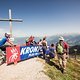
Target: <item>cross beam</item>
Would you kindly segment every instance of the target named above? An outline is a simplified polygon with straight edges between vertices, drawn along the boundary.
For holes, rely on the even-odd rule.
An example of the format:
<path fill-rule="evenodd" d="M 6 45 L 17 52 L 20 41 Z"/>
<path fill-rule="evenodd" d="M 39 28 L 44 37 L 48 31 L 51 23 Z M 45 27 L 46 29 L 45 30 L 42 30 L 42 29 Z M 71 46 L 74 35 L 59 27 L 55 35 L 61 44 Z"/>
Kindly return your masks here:
<path fill-rule="evenodd" d="M 24 20 L 20 19 L 12 19 L 11 10 L 10 8 L 9 10 L 9 19 L 0 19 L 0 21 L 9 21 L 10 23 L 10 32 L 12 38 L 12 22 L 22 22 Z"/>

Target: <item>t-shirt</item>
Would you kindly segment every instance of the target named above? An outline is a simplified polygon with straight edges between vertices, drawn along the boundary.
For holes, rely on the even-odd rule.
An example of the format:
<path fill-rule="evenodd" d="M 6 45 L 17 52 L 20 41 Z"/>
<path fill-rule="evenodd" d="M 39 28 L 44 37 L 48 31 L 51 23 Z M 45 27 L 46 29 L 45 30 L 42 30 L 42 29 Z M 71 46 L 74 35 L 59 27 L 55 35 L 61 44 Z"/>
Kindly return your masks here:
<path fill-rule="evenodd" d="M 6 37 L 5 37 L 1 39 L 0 42 L 0 46 L 4 45 L 6 43 L 7 39 Z"/>
<path fill-rule="evenodd" d="M 54 50 L 56 50 L 52 47 L 49 48 L 50 52 L 50 53 L 54 53 Z"/>

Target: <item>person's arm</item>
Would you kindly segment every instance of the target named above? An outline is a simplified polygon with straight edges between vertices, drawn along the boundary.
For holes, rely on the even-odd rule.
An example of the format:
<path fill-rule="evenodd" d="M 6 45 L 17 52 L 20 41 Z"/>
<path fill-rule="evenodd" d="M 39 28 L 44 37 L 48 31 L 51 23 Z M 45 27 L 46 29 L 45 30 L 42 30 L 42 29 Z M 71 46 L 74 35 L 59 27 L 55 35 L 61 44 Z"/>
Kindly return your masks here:
<path fill-rule="evenodd" d="M 46 46 L 48 46 L 47 41 L 46 42 Z"/>
<path fill-rule="evenodd" d="M 56 52 L 57 48 L 57 43 L 54 48 L 54 52 L 55 58 L 54 56 L 55 60 L 59 59 L 57 57 L 57 50 Z"/>
<path fill-rule="evenodd" d="M 14 46 L 14 45 L 8 38 L 7 42 L 12 46 Z"/>
<path fill-rule="evenodd" d="M 65 41 L 65 45 L 67 52 L 68 55 L 69 53 L 69 46 Z"/>
<path fill-rule="evenodd" d="M 58 43 L 56 43 L 55 48 L 57 54 L 57 49 Z"/>
<path fill-rule="evenodd" d="M 66 51 L 66 59 L 69 58 L 69 44 L 65 43 Z"/>

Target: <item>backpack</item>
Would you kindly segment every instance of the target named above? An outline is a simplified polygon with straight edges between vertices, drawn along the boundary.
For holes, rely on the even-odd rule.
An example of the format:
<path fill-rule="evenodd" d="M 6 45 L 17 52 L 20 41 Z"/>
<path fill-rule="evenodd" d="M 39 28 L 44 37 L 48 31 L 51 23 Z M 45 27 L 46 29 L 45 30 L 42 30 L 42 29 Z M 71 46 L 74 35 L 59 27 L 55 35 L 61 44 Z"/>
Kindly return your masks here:
<path fill-rule="evenodd" d="M 65 42 L 63 42 L 62 45 L 59 43 L 58 42 L 56 47 L 57 53 L 63 54 L 61 53 L 67 53 L 69 48 L 68 44 Z"/>
<path fill-rule="evenodd" d="M 57 53 L 58 53 L 62 54 L 64 49 L 63 50 L 63 46 L 58 43 L 57 46 Z"/>

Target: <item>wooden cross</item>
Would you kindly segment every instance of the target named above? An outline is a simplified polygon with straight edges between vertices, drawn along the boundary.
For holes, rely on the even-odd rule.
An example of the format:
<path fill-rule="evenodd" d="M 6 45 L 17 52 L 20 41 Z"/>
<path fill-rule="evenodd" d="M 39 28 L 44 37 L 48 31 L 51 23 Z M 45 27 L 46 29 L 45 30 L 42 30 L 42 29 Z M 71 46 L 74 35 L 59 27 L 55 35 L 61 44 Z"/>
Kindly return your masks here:
<path fill-rule="evenodd" d="M 0 19 L 0 21 L 9 21 L 10 23 L 10 32 L 12 38 L 12 22 L 22 22 L 22 19 L 12 19 L 11 10 L 10 8 L 9 11 L 9 19 Z"/>

